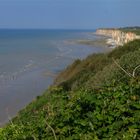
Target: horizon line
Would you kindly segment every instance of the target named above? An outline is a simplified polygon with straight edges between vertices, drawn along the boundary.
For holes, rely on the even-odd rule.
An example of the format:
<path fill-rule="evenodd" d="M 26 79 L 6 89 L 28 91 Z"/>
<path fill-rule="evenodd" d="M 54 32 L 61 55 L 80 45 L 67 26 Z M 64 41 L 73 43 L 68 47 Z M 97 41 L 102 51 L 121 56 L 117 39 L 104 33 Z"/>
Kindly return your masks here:
<path fill-rule="evenodd" d="M 0 30 L 94 30 L 99 28 L 93 28 L 95 29 L 91 28 L 93 29 L 85 28 L 0 28 Z"/>

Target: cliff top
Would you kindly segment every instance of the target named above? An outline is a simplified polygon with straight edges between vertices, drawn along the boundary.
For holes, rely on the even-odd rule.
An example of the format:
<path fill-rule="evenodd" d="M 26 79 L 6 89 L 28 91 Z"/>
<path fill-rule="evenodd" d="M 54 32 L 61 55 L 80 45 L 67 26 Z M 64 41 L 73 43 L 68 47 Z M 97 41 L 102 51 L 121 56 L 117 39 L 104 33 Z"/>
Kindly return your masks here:
<path fill-rule="evenodd" d="M 127 27 L 113 28 L 100 28 L 98 29 L 107 30 L 119 30 L 126 33 L 131 32 L 131 33 L 135 33 L 136 35 L 140 35 L 140 27 L 139 26 L 135 26 L 133 27 Z"/>
<path fill-rule="evenodd" d="M 118 29 L 124 32 L 131 32 L 137 34 L 135 35 L 140 35 L 140 27 L 127 27 L 123 28 L 120 28 Z"/>

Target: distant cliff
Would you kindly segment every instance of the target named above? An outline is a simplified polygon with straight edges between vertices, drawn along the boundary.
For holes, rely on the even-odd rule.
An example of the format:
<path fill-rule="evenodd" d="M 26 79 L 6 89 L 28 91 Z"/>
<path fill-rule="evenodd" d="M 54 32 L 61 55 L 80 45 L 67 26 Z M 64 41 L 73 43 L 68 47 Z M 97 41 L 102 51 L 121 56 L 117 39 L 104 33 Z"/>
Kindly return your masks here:
<path fill-rule="evenodd" d="M 124 45 L 124 44 L 134 40 L 136 39 L 140 39 L 140 36 L 138 36 L 134 33 L 130 32 L 124 32 L 118 29 L 97 29 L 96 32 L 96 34 L 101 35 L 103 35 L 111 38 L 107 40 L 107 42 L 109 45 L 120 46 Z"/>

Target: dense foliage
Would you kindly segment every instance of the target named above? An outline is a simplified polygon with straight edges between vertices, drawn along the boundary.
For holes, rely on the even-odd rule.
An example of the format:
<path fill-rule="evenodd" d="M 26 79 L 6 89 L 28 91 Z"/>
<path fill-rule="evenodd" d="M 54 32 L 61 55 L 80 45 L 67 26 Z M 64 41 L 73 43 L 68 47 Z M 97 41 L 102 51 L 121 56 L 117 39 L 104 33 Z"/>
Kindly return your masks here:
<path fill-rule="evenodd" d="M 140 139 L 140 66 L 140 40 L 136 40 L 121 47 L 115 49 L 111 52 L 107 54 L 94 54 L 88 57 L 84 60 L 77 60 L 63 72 L 57 78 L 54 85 L 47 90 L 44 94 L 31 103 L 24 109 L 8 124 L 4 127 L 0 129 L 0 139 L 5 140 L 23 140 L 21 139 L 30 140 L 74 140 L 96 140 L 100 139 L 121 140 L 127 140 Z"/>
<path fill-rule="evenodd" d="M 114 79 L 118 83 L 128 79 L 129 78 L 114 62 L 114 60 L 126 70 L 127 72 L 132 73 L 133 69 L 140 64 L 140 40 L 136 40 L 124 45 L 123 47 L 119 47 L 115 49 L 111 52 L 107 54 L 94 54 L 88 57 L 84 60 L 82 61 L 78 60 L 76 61 L 63 72 L 60 74 L 56 80 L 55 84 L 57 85 L 61 85 L 65 88 L 74 90 L 80 87 L 85 87 L 86 89 L 93 88 L 100 86 L 105 85 L 114 81 Z M 140 75 L 139 71 L 140 69 L 137 69 L 137 76 Z"/>

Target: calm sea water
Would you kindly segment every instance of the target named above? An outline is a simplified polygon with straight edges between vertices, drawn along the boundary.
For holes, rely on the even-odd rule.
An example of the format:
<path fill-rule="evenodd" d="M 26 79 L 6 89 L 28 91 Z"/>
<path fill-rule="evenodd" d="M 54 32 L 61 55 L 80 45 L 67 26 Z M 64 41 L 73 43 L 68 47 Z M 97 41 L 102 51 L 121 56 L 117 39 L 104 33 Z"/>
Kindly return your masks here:
<path fill-rule="evenodd" d="M 97 46 L 92 47 L 90 46 L 81 45 L 74 43 L 75 40 L 88 39 L 96 40 L 99 37 L 90 33 L 89 31 L 71 30 L 11 30 L 0 30 L 0 124 L 4 124 L 6 122 L 12 117 L 21 109 L 30 102 L 37 96 L 42 94 L 42 93 L 53 81 L 55 75 L 71 63 L 78 58 L 84 58 L 88 55 L 95 52 L 95 53 L 102 52 L 106 51 L 106 48 Z"/>

